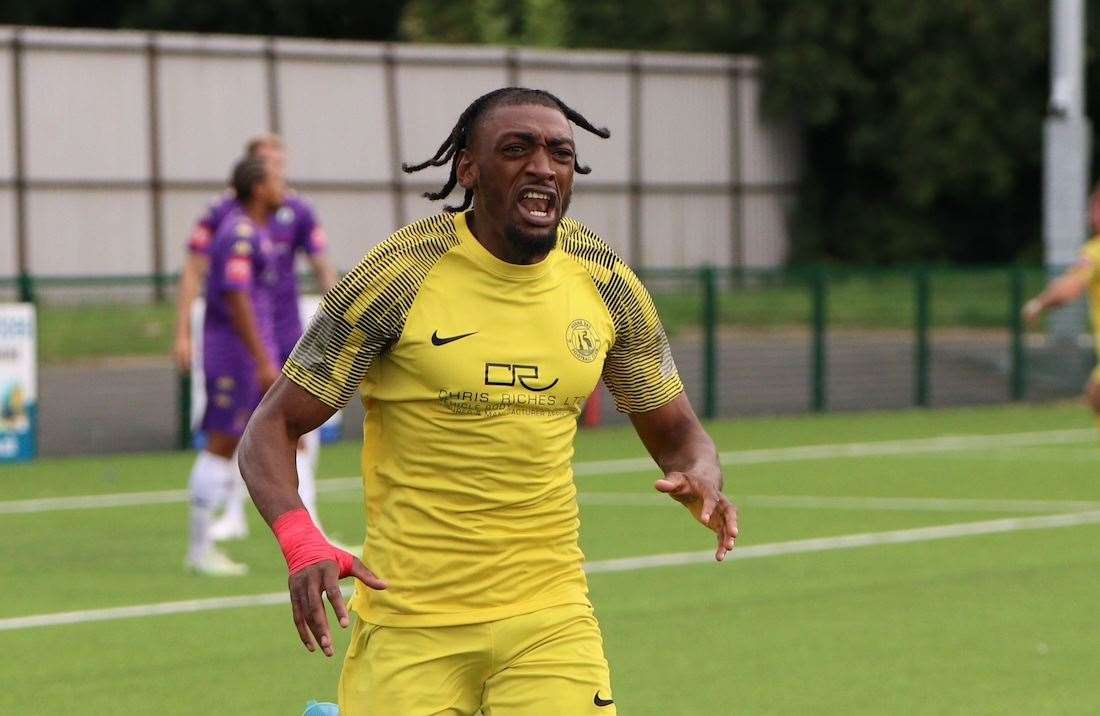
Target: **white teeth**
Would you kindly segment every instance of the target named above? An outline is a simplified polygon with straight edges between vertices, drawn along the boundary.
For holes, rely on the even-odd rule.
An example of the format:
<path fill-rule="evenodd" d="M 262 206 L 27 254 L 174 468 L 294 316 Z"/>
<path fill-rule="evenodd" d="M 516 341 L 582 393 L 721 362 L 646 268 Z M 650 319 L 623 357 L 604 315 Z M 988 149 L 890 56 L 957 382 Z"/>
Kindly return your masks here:
<path fill-rule="evenodd" d="M 534 190 L 527 190 L 521 194 L 521 200 L 531 199 L 539 201 L 545 201 L 549 204 L 552 195 Z M 544 211 L 535 209 L 527 209 L 530 216 L 537 218 L 546 218 L 549 214 L 549 210 Z"/>

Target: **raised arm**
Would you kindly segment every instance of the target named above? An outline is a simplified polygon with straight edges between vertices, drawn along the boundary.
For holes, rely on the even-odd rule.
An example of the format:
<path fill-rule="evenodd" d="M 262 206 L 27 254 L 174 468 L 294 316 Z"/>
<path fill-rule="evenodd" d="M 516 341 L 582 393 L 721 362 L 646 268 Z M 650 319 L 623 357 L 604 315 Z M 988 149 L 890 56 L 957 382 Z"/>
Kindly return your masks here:
<path fill-rule="evenodd" d="M 655 488 L 683 504 L 698 521 L 716 534 L 717 542 L 715 557 L 720 562 L 733 549 L 738 532 L 738 516 L 736 507 L 722 492 L 723 480 L 715 445 L 698 420 L 686 395 L 681 393 L 679 397 L 659 408 L 645 412 L 630 414 L 631 421 L 643 443 L 664 474 L 655 484 Z"/>

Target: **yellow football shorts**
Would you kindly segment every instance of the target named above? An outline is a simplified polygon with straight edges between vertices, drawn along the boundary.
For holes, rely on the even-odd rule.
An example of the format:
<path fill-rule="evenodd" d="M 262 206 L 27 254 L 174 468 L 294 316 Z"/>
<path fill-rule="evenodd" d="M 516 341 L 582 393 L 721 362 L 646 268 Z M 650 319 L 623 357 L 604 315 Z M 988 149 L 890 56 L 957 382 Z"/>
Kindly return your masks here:
<path fill-rule="evenodd" d="M 599 627 L 590 606 L 577 604 L 546 608 L 532 613 L 481 624 L 438 627 L 387 627 L 356 619 L 339 684 L 339 703 L 341 716 L 385 716 L 472 715 L 480 712 L 486 716 L 568 716 L 586 714 L 605 716 L 616 713 Z"/>

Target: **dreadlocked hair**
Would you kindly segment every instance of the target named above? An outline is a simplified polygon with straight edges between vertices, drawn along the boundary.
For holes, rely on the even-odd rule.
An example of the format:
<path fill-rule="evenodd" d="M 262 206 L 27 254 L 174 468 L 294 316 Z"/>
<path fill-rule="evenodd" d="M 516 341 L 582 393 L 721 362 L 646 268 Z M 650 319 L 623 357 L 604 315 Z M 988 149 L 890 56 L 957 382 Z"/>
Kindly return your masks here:
<path fill-rule="evenodd" d="M 505 87 L 485 94 L 474 100 L 460 115 L 454 127 L 433 157 L 421 163 L 413 165 L 402 163 L 402 170 L 407 173 L 413 173 L 431 166 L 441 167 L 450 162 L 450 174 L 442 188 L 436 192 L 425 192 L 423 196 L 433 201 L 447 198 L 458 184 L 457 171 L 459 153 L 466 148 L 479 119 L 491 109 L 498 107 L 530 104 L 550 107 L 560 110 L 571 123 L 601 138 L 610 138 L 610 130 L 596 127 L 581 114 L 567 105 L 555 95 L 543 90 L 518 87 Z M 444 206 L 445 210 L 452 212 L 464 211 L 471 206 L 474 191 L 466 189 L 462 203 L 455 206 Z M 584 175 L 590 173 L 590 167 L 581 164 L 575 156 L 574 165 L 576 173 Z"/>

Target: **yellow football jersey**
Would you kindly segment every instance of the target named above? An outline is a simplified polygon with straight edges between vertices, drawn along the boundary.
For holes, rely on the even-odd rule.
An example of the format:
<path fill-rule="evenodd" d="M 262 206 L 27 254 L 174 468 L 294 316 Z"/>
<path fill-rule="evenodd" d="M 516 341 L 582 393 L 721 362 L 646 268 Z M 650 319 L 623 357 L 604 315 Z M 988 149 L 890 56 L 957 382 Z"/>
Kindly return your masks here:
<path fill-rule="evenodd" d="M 1080 275 L 1088 281 L 1087 291 L 1091 322 L 1098 355 L 1100 355 L 1100 235 L 1096 235 L 1084 244 L 1078 262 L 1072 271 Z"/>
<path fill-rule="evenodd" d="M 391 586 L 380 593 L 357 584 L 352 606 L 365 621 L 392 627 L 469 624 L 501 619 L 546 607 L 588 601 L 578 537 L 579 522 L 571 464 L 577 419 L 585 400 L 602 376 L 622 412 L 644 412 L 667 404 L 683 391 L 654 303 L 634 274 L 597 236 L 569 217 L 560 222 L 557 247 L 537 265 L 514 265 L 495 258 L 468 230 L 465 214 L 444 213 L 407 226 L 376 247 L 331 291 L 283 370 L 288 378 L 331 407 L 341 408 L 359 389 L 366 408 L 362 462 L 367 532 L 363 561 Z"/>

